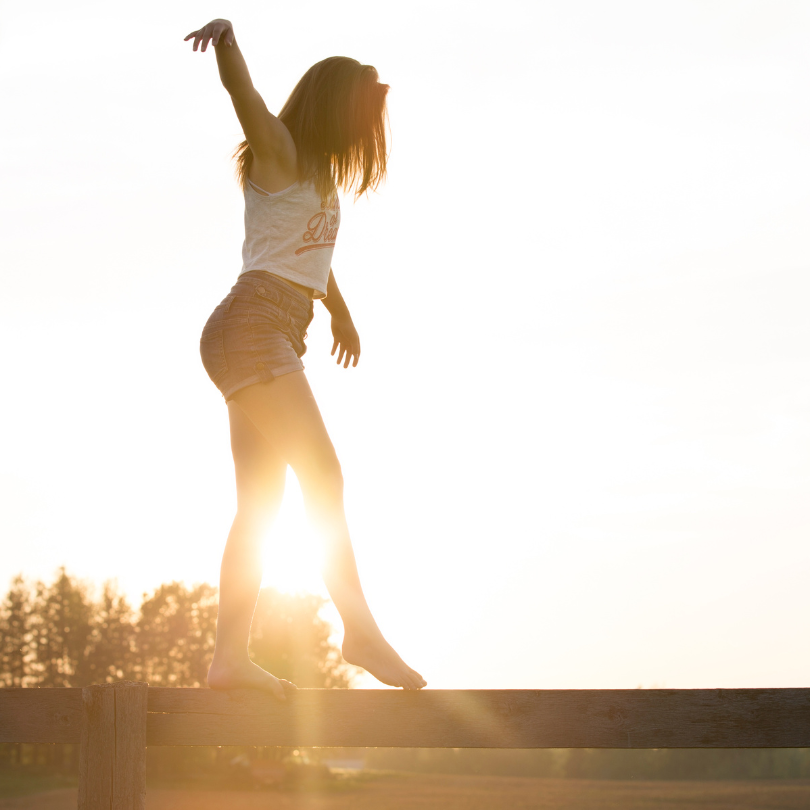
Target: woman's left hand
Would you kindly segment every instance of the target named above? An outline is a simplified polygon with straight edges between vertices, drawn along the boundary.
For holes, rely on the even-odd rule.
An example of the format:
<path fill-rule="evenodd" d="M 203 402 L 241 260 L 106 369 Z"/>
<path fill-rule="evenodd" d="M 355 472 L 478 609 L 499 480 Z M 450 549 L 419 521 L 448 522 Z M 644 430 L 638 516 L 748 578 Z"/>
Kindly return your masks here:
<path fill-rule="evenodd" d="M 344 368 L 348 368 L 351 360 L 353 368 L 357 365 L 360 354 L 360 340 L 351 318 L 340 318 L 332 316 L 331 325 L 334 341 L 330 355 L 334 356 L 339 347 L 339 352 L 337 360 L 338 365 L 344 362 Z"/>

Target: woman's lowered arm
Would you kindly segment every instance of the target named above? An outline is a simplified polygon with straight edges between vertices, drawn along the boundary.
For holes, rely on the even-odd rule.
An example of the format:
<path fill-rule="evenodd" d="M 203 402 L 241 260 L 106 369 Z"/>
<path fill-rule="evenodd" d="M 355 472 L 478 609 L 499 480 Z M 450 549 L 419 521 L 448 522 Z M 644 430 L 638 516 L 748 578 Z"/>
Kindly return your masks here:
<path fill-rule="evenodd" d="M 340 347 L 337 364 L 344 362 L 344 368 L 348 368 L 350 361 L 353 367 L 357 365 L 360 354 L 360 340 L 347 306 L 341 294 L 331 268 L 327 285 L 327 297 L 321 300 L 332 316 L 331 327 L 334 340 L 331 355 L 335 355 L 336 350 Z"/>

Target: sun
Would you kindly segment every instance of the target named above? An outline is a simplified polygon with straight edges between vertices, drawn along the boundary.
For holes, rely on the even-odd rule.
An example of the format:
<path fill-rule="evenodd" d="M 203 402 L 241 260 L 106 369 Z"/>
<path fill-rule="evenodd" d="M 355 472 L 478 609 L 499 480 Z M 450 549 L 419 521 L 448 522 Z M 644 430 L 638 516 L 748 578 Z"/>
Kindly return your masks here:
<path fill-rule="evenodd" d="M 327 596 L 321 575 L 323 556 L 322 547 L 306 516 L 300 487 L 292 470 L 288 468 L 284 499 L 279 515 L 264 540 L 262 553 L 263 569 L 262 587 L 272 587 L 287 593 L 308 592 Z"/>

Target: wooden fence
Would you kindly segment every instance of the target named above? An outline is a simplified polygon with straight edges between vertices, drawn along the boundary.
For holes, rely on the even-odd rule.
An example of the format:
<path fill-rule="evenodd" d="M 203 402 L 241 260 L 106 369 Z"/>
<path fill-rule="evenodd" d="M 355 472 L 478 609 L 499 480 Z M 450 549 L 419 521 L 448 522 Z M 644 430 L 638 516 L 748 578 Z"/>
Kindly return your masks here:
<path fill-rule="evenodd" d="M 315 747 L 558 748 L 779 748 L 810 747 L 810 689 L 584 690 L 428 690 L 417 692 L 386 690 L 299 690 L 283 705 L 270 695 L 255 691 L 218 692 L 206 689 L 148 687 L 145 683 L 123 682 L 78 688 L 0 689 L 0 742 L 80 743 L 79 810 L 145 810 L 146 746 L 245 745 Z"/>

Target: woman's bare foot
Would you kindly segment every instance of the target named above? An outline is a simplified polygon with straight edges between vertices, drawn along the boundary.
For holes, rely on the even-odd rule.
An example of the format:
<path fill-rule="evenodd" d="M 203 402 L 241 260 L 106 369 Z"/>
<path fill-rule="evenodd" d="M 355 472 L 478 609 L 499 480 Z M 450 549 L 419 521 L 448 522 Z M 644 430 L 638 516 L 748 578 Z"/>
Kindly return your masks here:
<path fill-rule="evenodd" d="M 224 690 L 243 688 L 260 689 L 272 692 L 276 698 L 282 701 L 286 701 L 285 690 L 295 690 L 297 686 L 286 680 L 277 678 L 251 661 L 247 656 L 237 661 L 229 661 L 222 658 L 217 658 L 216 654 L 209 670 L 207 679 L 209 687 L 213 689 Z"/>
<path fill-rule="evenodd" d="M 343 658 L 349 663 L 361 667 L 385 684 L 412 690 L 426 686 L 426 682 L 421 675 L 407 665 L 381 635 L 376 635 L 371 639 L 358 633 L 346 630 L 342 647 Z"/>

